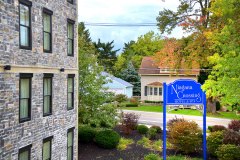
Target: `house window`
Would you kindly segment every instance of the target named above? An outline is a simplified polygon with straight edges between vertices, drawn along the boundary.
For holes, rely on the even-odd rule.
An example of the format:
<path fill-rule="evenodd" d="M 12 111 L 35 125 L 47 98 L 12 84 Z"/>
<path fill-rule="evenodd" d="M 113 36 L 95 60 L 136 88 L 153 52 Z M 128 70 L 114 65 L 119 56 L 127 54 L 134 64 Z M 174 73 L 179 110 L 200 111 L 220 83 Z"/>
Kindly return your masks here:
<path fill-rule="evenodd" d="M 147 92 L 148 88 L 149 87 L 145 86 L 144 91 L 144 96 L 147 96 Z"/>
<path fill-rule="evenodd" d="M 74 108 L 74 77 L 75 75 L 70 74 L 69 76 L 68 74 L 67 87 L 67 94 L 68 92 L 67 97 L 67 109 L 69 110 Z"/>
<path fill-rule="evenodd" d="M 52 16 L 53 12 L 45 8 L 43 8 L 43 46 L 44 52 L 46 52 L 51 53 L 52 51 Z"/>
<path fill-rule="evenodd" d="M 158 88 L 156 87 L 154 87 L 154 95 L 158 95 Z"/>
<path fill-rule="evenodd" d="M 68 45 L 67 52 L 68 56 L 73 56 L 74 50 L 74 24 L 75 22 L 69 19 L 66 21 L 68 22 L 67 25 L 67 29 L 68 41 Z"/>
<path fill-rule="evenodd" d="M 67 0 L 67 2 L 71 3 L 72 4 L 73 4 L 73 0 Z"/>
<path fill-rule="evenodd" d="M 159 91 L 159 95 L 162 95 L 162 88 L 160 86 Z"/>
<path fill-rule="evenodd" d="M 74 128 L 70 128 L 72 129 L 68 129 L 67 136 L 67 160 L 73 160 L 73 144 L 74 132 Z"/>
<path fill-rule="evenodd" d="M 53 136 L 49 137 L 43 140 L 42 156 L 43 158 L 41 159 L 46 160 L 51 160 L 51 155 L 52 149 L 51 145 L 52 147 L 52 138 L 54 137 L 51 137 Z"/>
<path fill-rule="evenodd" d="M 19 0 L 19 27 L 20 33 L 19 38 L 20 48 L 25 49 L 32 49 L 31 34 L 31 10 L 32 2 L 31 2 L 27 0 Z"/>
<path fill-rule="evenodd" d="M 44 101 L 43 104 L 43 116 L 51 115 L 52 113 L 52 80 L 53 74 L 44 74 L 43 83 L 43 93 L 44 91 L 43 96 L 44 94 L 43 101 Z"/>
<path fill-rule="evenodd" d="M 20 149 L 19 152 L 18 156 L 18 160 L 30 160 L 31 158 L 31 149 L 32 145 L 29 145 L 25 147 Z"/>
<path fill-rule="evenodd" d="M 19 97 L 20 95 L 19 101 L 20 99 L 19 106 L 19 116 L 20 122 L 22 122 L 27 121 L 31 119 L 31 79 L 33 76 L 33 74 L 20 74 L 20 89 Z"/>
<path fill-rule="evenodd" d="M 150 87 L 150 95 L 153 95 L 153 89 L 154 88 Z"/>

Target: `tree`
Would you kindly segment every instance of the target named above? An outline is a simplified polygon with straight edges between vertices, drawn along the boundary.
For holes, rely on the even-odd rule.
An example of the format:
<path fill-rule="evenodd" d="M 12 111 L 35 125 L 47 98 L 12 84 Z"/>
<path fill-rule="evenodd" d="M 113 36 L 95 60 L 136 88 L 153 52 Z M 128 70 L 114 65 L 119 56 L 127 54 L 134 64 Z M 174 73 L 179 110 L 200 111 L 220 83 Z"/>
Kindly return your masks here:
<path fill-rule="evenodd" d="M 97 59 L 98 57 L 98 63 L 103 66 L 106 71 L 111 73 L 115 72 L 113 71 L 113 67 L 117 59 L 116 54 L 119 50 L 120 49 L 114 50 L 113 51 L 114 45 L 113 46 L 114 41 L 113 41 L 105 43 L 101 42 L 99 38 L 98 41 L 99 42 L 94 42 L 94 45 L 98 52 Z"/>
<path fill-rule="evenodd" d="M 131 61 L 130 61 L 127 66 L 127 68 L 123 70 L 120 74 L 120 78 L 121 78 L 126 81 L 130 83 L 134 86 L 133 89 L 133 95 L 136 96 L 140 96 L 141 94 L 141 85 L 140 78 L 133 65 Z"/>
<path fill-rule="evenodd" d="M 97 52 L 91 40 L 89 32 L 85 27 L 83 23 L 79 23 L 78 33 L 78 42 L 79 50 L 78 48 L 79 66 L 79 122 L 82 123 L 97 126 L 103 125 L 107 126 L 111 126 L 116 123 L 116 119 L 117 111 L 115 106 L 103 105 L 105 103 L 109 96 L 105 91 L 105 89 L 103 86 L 106 82 L 106 78 L 100 74 L 104 68 L 97 63 Z"/>

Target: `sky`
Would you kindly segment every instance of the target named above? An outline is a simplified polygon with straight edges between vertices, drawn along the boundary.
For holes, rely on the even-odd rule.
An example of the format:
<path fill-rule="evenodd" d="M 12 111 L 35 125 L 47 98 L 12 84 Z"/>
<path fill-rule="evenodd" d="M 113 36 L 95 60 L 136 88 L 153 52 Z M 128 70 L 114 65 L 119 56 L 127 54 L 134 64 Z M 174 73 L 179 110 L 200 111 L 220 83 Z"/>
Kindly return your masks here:
<path fill-rule="evenodd" d="M 176 10 L 179 3 L 179 0 L 78 0 L 78 21 L 88 23 L 119 23 L 123 24 L 148 23 L 157 23 L 156 18 L 158 15 L 159 11 L 165 8 L 173 10 Z M 124 44 L 132 40 L 136 41 L 138 37 L 150 31 L 154 31 L 156 33 L 160 33 L 156 26 L 138 27 L 118 27 L 94 26 L 90 26 L 86 25 L 86 28 L 89 29 L 91 37 L 93 41 L 97 41 L 99 39 L 103 42 L 110 42 L 114 40 L 115 49 L 123 49 Z M 180 27 L 173 31 L 171 35 L 163 35 L 170 37 L 181 38 L 184 34 Z"/>

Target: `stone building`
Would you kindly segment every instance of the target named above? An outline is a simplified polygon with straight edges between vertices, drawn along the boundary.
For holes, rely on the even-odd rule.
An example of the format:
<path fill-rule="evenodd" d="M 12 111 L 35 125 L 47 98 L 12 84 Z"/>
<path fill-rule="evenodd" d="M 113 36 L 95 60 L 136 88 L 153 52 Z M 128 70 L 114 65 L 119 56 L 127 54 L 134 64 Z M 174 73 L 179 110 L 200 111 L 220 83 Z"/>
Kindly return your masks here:
<path fill-rule="evenodd" d="M 67 160 L 77 159 L 77 132 L 78 79 L 77 28 L 77 0 L 1 0 L 0 3 L 0 160 L 26 160 L 31 159 L 35 160 L 48 159 Z"/>

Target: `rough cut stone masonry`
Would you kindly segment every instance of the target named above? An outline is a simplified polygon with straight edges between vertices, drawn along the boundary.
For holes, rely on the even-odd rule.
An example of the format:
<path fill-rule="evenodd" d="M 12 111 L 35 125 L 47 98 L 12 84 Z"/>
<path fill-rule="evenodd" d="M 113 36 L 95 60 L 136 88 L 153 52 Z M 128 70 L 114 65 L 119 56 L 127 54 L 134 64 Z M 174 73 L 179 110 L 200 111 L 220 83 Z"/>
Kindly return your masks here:
<path fill-rule="evenodd" d="M 53 135 L 52 146 L 52 159 L 56 159 L 65 160 L 67 152 L 67 129 L 75 127 L 74 134 L 74 159 L 77 159 L 77 101 L 78 97 L 77 92 L 77 43 L 77 5 L 75 0 L 73 4 L 68 3 L 67 0 L 31 0 L 32 4 L 31 10 L 32 30 L 32 50 L 19 49 L 19 0 L 1 0 L 0 3 L 0 160 L 18 160 L 18 150 L 23 147 L 32 144 L 31 153 L 31 159 L 35 160 L 42 159 L 42 140 Z M 31 120 L 23 123 L 19 123 L 19 73 L 33 73 L 32 84 L 32 101 Z M 43 7 L 47 8 L 53 12 L 52 19 L 53 53 L 43 53 L 43 35 L 42 12 Z M 52 115 L 43 117 L 43 73 L 53 73 L 53 98 Z M 76 21 L 74 28 L 74 57 L 67 56 L 67 18 Z M 67 74 L 76 74 L 74 81 L 74 109 L 67 111 Z M 11 71 L 3 71 L 3 65 L 12 65 Z M 60 72 L 59 68 L 65 68 L 65 72 Z"/>

